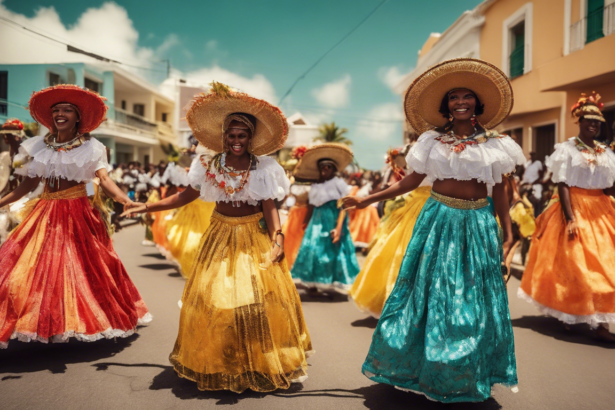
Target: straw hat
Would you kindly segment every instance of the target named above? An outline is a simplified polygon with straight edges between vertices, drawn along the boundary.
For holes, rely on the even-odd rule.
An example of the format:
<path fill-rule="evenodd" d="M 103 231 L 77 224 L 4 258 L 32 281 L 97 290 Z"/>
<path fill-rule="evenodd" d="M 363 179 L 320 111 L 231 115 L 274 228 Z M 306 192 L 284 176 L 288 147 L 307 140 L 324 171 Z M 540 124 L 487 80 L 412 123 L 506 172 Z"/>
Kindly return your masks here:
<path fill-rule="evenodd" d="M 584 118 L 592 120 L 596 120 L 602 122 L 606 122 L 601 110 L 604 105 L 601 101 L 600 103 L 601 96 L 594 91 L 588 98 L 585 93 L 582 93 L 580 99 L 571 107 L 571 114 L 573 118 L 577 119 L 577 123 L 580 118 Z"/>
<path fill-rule="evenodd" d="M 422 133 L 432 128 L 445 126 L 448 121 L 439 111 L 442 100 L 449 91 L 460 88 L 472 90 L 484 105 L 484 113 L 476 117 L 486 130 L 493 128 L 505 120 L 513 108 L 513 91 L 507 76 L 499 69 L 493 65 L 482 60 L 467 58 L 459 58 L 442 62 L 430 68 L 411 84 L 406 92 L 404 104 L 406 118 L 410 124 L 418 133 Z"/>
<path fill-rule="evenodd" d="M 353 160 L 353 154 L 351 150 L 346 144 L 332 143 L 324 143 L 307 149 L 294 171 L 293 175 L 298 179 L 315 181 L 320 178 L 320 173 L 318 167 L 318 161 L 325 159 L 329 159 L 335 163 L 338 171 L 344 170 Z"/>
<path fill-rule="evenodd" d="M 34 120 L 41 124 L 52 131 L 56 131 L 52 115 L 52 107 L 60 103 L 69 103 L 77 106 L 80 112 L 79 115 L 78 132 L 82 134 L 88 133 L 96 129 L 106 118 L 107 107 L 104 102 L 106 98 L 102 97 L 97 93 L 80 87 L 76 85 L 68 85 L 64 84 L 49 87 L 34 93 L 31 97 L 28 105 L 29 110 Z"/>
<path fill-rule="evenodd" d="M 254 98 L 244 93 L 234 91 L 224 84 L 213 82 L 209 93 L 203 93 L 194 97 L 186 115 L 186 119 L 196 139 L 206 147 L 218 153 L 223 152 L 223 128 L 224 122 L 228 115 L 235 113 L 245 113 L 253 115 L 256 119 L 255 131 L 251 141 L 252 148 L 251 153 L 258 156 L 270 154 L 282 148 L 288 136 L 288 123 L 280 109 L 263 100 Z"/>

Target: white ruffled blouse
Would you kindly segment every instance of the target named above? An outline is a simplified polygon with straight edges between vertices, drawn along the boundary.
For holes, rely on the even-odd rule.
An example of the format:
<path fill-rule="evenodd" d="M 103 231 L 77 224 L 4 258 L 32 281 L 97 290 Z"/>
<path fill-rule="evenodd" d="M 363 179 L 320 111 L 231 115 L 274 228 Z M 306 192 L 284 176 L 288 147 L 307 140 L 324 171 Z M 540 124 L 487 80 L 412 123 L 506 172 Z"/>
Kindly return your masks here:
<path fill-rule="evenodd" d="M 309 204 L 317 207 L 321 206 L 330 201 L 334 200 L 338 200 L 350 194 L 351 188 L 342 178 L 335 177 L 322 183 L 317 183 L 312 185 L 309 194 Z"/>
<path fill-rule="evenodd" d="M 408 167 L 418 173 L 427 175 L 426 179 L 430 184 L 437 180 L 452 179 L 464 181 L 474 179 L 484 183 L 491 187 L 502 181 L 502 175 L 514 172 L 516 165 L 523 165 L 526 160 L 521 147 L 509 136 L 494 134 L 496 131 L 488 131 L 489 135 L 481 143 L 465 144 L 459 143 L 455 145 L 443 142 L 446 138 L 446 134 L 441 134 L 433 129 L 422 134 L 417 141 L 411 148 L 406 158 Z"/>
<path fill-rule="evenodd" d="M 257 157 L 256 169 L 251 170 L 249 177 L 242 190 L 229 195 L 217 184 L 223 181 L 226 185 L 230 185 L 234 188 L 239 188 L 241 177 L 234 178 L 218 173 L 213 164 L 210 156 L 197 156 L 193 161 L 188 176 L 191 186 L 200 192 L 200 198 L 206 202 L 243 202 L 255 206 L 261 201 L 272 199 L 281 201 L 289 194 L 290 182 L 283 168 L 273 158 L 266 156 Z M 201 157 L 205 163 L 209 165 L 207 170 L 201 161 Z"/>
<path fill-rule="evenodd" d="M 96 177 L 95 172 L 101 169 L 108 169 L 107 153 L 106 148 L 103 144 L 94 138 L 87 139 L 82 145 L 67 151 L 56 151 L 46 145 L 43 136 L 37 136 L 23 141 L 14 159 L 15 173 L 26 177 L 50 179 L 62 178 L 72 181 L 87 183 L 91 181 Z"/>
<path fill-rule="evenodd" d="M 183 167 L 179 166 L 172 162 L 167 164 L 167 166 L 162 176 L 161 181 L 164 184 L 171 184 L 177 186 L 189 186 L 190 182 L 187 171 Z"/>
<path fill-rule="evenodd" d="M 604 189 L 612 187 L 615 182 L 615 154 L 607 146 L 600 146 L 605 152 L 596 154 L 589 152 L 583 152 L 578 149 L 576 145 L 575 136 L 566 141 L 555 145 L 555 151 L 545 162 L 547 167 L 552 173 L 552 180 L 556 183 L 564 183 L 569 186 L 587 189 Z"/>

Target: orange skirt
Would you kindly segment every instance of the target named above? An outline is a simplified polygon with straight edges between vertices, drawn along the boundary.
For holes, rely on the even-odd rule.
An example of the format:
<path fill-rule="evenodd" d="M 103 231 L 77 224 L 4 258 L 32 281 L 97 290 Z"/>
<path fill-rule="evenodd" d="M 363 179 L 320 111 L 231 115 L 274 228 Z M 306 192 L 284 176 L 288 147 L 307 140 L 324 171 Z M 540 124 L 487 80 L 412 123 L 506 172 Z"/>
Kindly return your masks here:
<path fill-rule="evenodd" d="M 527 266 L 517 296 L 534 304 L 544 313 L 569 324 L 588 323 L 594 326 L 600 323 L 615 322 L 615 201 L 599 190 L 589 190 L 571 187 L 570 191 L 571 203 L 579 228 L 579 235 L 571 238 L 566 229 L 566 224 L 557 194 L 553 197 L 552 204 L 536 219 L 537 229 L 533 237 Z"/>
<path fill-rule="evenodd" d="M 354 209 L 349 211 L 349 227 L 351 236 L 355 245 L 359 247 L 367 247 L 374 238 L 378 229 L 380 221 L 378 214 L 377 208 L 369 205 L 367 208 L 361 209 Z"/>
<path fill-rule="evenodd" d="M 298 205 L 291 208 L 287 219 L 282 229 L 285 236 L 285 242 L 284 246 L 285 250 L 285 256 L 289 269 L 291 269 L 297 256 L 305 231 L 303 228 L 304 219 L 309 208 L 305 205 L 301 206 Z"/>

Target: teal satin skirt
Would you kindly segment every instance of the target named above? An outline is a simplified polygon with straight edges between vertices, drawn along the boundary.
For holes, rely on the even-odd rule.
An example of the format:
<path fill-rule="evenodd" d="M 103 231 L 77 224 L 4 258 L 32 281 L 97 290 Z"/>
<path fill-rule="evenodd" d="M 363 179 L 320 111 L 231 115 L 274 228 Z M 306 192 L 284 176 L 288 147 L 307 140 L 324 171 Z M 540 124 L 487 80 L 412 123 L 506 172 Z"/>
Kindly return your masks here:
<path fill-rule="evenodd" d="M 335 245 L 329 232 L 336 227 L 340 211 L 337 207 L 336 201 L 329 201 L 321 206 L 314 208 L 312 216 L 306 230 L 294 264 L 291 273 L 295 282 L 300 283 L 323 290 L 336 290 L 342 293 L 348 292 L 360 270 L 356 256 L 355 250 L 348 226 L 348 217 L 346 216 L 342 227 L 341 238 Z"/>
<path fill-rule="evenodd" d="M 394 288 L 386 303 L 374 334 L 371 346 L 363 367 L 363 373 L 373 381 L 389 384 L 423 394 L 432 399 L 443 402 L 477 402 L 489 398 L 493 384 L 517 385 L 517 377 L 513 332 L 509 315 L 507 295 L 501 272 L 502 248 L 496 220 L 489 206 L 473 210 L 456 209 L 443 204 L 432 197 L 426 203 L 417 221 Z"/>

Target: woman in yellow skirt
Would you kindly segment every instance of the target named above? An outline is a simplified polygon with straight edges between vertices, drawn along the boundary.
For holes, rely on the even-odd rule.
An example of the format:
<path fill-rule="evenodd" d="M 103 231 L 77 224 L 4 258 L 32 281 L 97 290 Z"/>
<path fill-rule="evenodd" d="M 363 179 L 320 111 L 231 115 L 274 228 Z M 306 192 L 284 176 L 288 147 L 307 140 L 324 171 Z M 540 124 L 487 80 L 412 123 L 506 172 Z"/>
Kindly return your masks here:
<path fill-rule="evenodd" d="M 537 219 L 537 229 L 533 236 L 528 263 L 517 295 L 533 304 L 543 313 L 554 317 L 567 324 L 588 323 L 595 329 L 595 337 L 603 341 L 615 342 L 615 336 L 609 332 L 608 323 L 615 323 L 615 208 L 609 195 L 615 195 L 615 154 L 606 146 L 594 140 L 600 130 L 600 123 L 605 121 L 600 109 L 599 95 L 583 96 L 572 108 L 572 116 L 578 118 L 579 135 L 555 146 L 555 152 L 545 161 L 554 182 L 558 183 L 558 194 L 554 195 L 550 205 Z"/>
<path fill-rule="evenodd" d="M 304 320 L 299 296 L 292 281 L 284 256 L 284 239 L 275 202 L 283 199 L 288 193 L 290 183 L 283 169 L 269 154 L 282 148 L 288 134 L 288 123 L 280 110 L 264 101 L 231 90 L 225 85 L 213 82 L 211 92 L 195 97 L 186 117 L 195 137 L 206 147 L 218 153 L 213 157 L 201 156 L 193 163 L 189 173 L 190 185 L 185 191 L 150 206 L 138 205 L 128 212 L 158 211 L 181 207 L 199 198 L 216 204 L 210 226 L 204 235 L 182 297 L 179 333 L 169 360 L 179 376 L 196 382 L 199 390 L 228 390 L 239 393 L 248 389 L 263 392 L 289 388 L 291 383 L 304 381 L 307 376 L 307 358 L 312 352 L 311 340 Z"/>
<path fill-rule="evenodd" d="M 379 318 L 385 303 L 395 284 L 406 249 L 410 241 L 415 223 L 425 203 L 429 199 L 431 190 L 431 183 L 426 182 L 403 198 L 403 205 L 384 217 L 380 226 L 374 242 L 369 252 L 362 269 L 355 281 L 349 293 L 355 303 L 360 310 L 374 317 Z M 400 162 L 401 152 L 408 152 L 403 150 L 389 150 L 387 162 L 397 167 Z M 400 180 L 405 176 L 405 172 L 396 172 Z M 405 158 L 403 164 L 401 168 L 405 168 Z"/>

